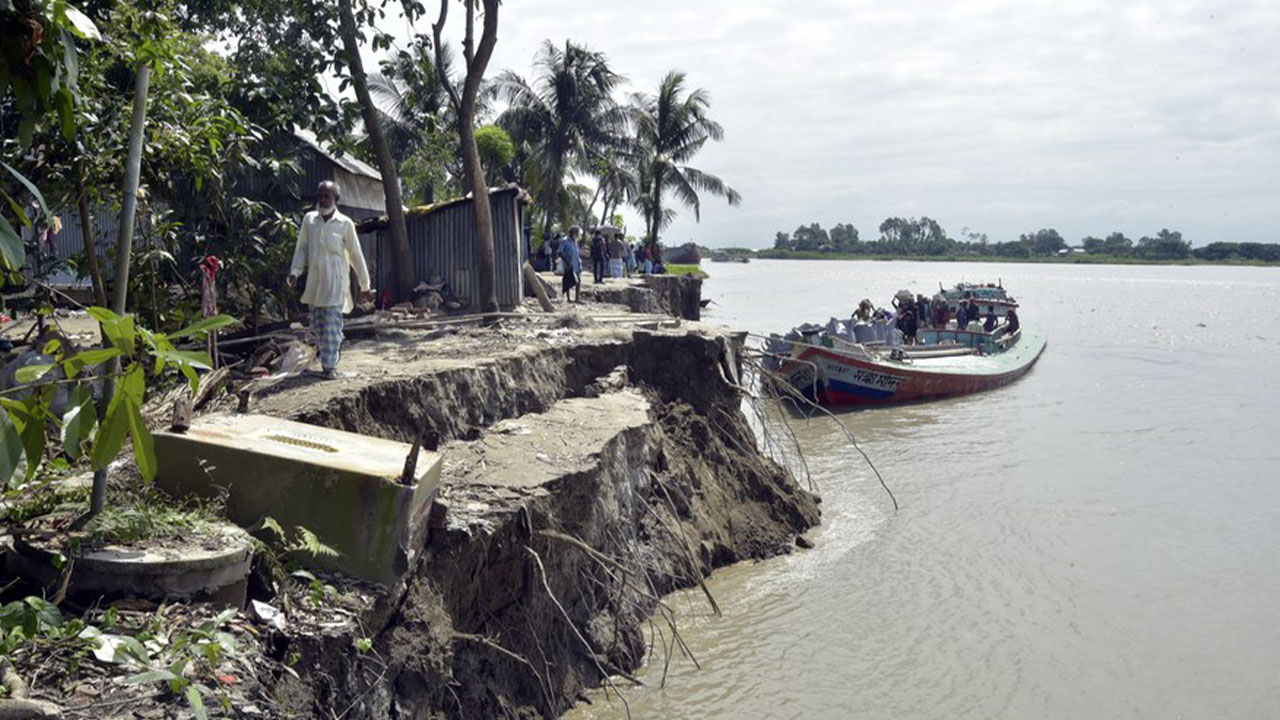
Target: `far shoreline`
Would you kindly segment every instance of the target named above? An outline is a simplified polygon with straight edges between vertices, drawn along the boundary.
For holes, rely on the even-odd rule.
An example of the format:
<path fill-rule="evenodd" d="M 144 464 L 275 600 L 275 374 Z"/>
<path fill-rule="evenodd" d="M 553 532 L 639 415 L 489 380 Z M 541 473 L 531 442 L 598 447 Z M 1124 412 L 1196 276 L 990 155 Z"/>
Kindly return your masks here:
<path fill-rule="evenodd" d="M 892 261 L 931 262 L 967 262 L 1036 264 L 1122 265 L 1190 265 L 1280 267 L 1280 262 L 1271 262 L 1259 260 L 1208 260 L 1192 258 L 1178 259 L 1155 259 L 1105 255 L 1072 254 L 1067 256 L 1013 257 L 962 255 L 939 255 L 935 256 L 905 255 L 880 255 L 789 251 L 769 249 L 751 253 L 730 253 L 734 257 L 746 257 L 751 259 L 804 260 Z"/>

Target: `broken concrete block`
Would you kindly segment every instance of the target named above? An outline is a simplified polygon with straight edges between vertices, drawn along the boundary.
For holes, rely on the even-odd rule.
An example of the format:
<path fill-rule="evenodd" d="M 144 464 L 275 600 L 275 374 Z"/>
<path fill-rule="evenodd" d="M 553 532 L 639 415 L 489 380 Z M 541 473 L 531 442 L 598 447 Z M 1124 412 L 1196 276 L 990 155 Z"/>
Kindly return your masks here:
<path fill-rule="evenodd" d="M 270 516 L 286 528 L 302 525 L 340 553 L 339 557 L 306 557 L 304 564 L 386 584 L 395 584 L 413 564 L 426 540 L 428 511 L 439 484 L 441 463 L 439 454 L 421 450 L 412 484 L 400 484 L 410 445 L 259 415 L 218 415 L 197 420 L 186 433 L 155 433 L 158 485 L 176 496 L 214 497 L 226 493 L 227 512 L 232 521 L 248 527 Z"/>

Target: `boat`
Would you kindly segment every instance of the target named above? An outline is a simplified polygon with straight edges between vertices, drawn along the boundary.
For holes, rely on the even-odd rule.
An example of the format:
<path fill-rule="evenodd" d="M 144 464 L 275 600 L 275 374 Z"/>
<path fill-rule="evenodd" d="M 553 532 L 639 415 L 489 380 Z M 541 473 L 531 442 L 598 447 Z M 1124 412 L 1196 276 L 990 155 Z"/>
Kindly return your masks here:
<path fill-rule="evenodd" d="M 950 311 L 953 316 L 957 311 L 961 301 L 977 301 L 980 306 L 992 306 L 997 316 L 1002 318 L 1006 316 L 1009 309 L 1018 307 L 1018 302 L 1003 288 L 1002 281 L 995 284 L 979 284 L 962 282 L 949 289 L 945 289 L 939 283 L 939 292 L 934 297 L 939 297 L 948 303 Z"/>
<path fill-rule="evenodd" d="M 1047 346 L 1047 335 L 1021 322 L 1011 332 L 1007 320 L 990 332 L 973 332 L 953 327 L 919 329 L 916 344 L 905 345 L 889 314 L 883 311 L 873 323 L 847 322 L 832 318 L 828 325 L 803 325 L 785 336 L 773 335 L 765 343 L 766 367 L 782 378 L 796 393 L 813 402 L 828 407 L 877 406 L 926 401 L 991 390 L 1011 383 L 1028 373 Z M 980 304 L 995 304 L 997 296 L 974 294 Z"/>

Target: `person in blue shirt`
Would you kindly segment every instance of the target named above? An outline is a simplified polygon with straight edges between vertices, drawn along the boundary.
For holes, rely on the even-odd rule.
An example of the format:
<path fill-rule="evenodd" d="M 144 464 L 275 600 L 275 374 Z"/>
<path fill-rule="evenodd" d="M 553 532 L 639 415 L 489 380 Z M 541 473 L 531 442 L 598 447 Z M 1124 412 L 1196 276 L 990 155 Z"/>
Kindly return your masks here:
<path fill-rule="evenodd" d="M 569 229 L 569 235 L 562 240 L 560 247 L 560 253 L 564 263 L 564 273 L 562 277 L 562 291 L 567 302 L 580 302 L 580 289 L 581 261 L 578 243 L 581 229 L 575 225 Z M 574 297 L 570 299 L 571 289 Z"/>
<path fill-rule="evenodd" d="M 968 301 L 962 300 L 958 303 L 958 307 L 956 315 L 957 330 L 965 330 L 969 319 Z"/>

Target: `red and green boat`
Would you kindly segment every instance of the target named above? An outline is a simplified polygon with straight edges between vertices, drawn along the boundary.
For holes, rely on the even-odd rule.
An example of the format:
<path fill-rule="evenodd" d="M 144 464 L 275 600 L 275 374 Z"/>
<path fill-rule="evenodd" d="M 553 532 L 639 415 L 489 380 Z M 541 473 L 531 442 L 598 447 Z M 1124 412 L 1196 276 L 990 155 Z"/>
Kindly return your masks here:
<path fill-rule="evenodd" d="M 841 330 L 836 320 L 824 329 L 808 326 L 785 338 L 774 336 L 766 348 L 774 370 L 796 391 L 811 401 L 830 407 L 846 407 L 888 405 L 933 400 L 991 390 L 1016 381 L 1031 369 L 1046 347 L 1047 336 L 1019 322 L 1014 328 L 1003 322 L 990 332 L 974 332 L 951 328 L 920 328 L 915 344 L 905 345 L 898 342 L 889 327 L 889 341 L 855 341 L 853 337 L 867 337 L 860 326 L 857 333 Z M 883 326 L 877 336 L 885 337 Z"/>

